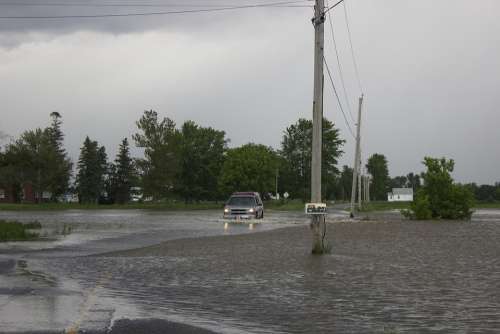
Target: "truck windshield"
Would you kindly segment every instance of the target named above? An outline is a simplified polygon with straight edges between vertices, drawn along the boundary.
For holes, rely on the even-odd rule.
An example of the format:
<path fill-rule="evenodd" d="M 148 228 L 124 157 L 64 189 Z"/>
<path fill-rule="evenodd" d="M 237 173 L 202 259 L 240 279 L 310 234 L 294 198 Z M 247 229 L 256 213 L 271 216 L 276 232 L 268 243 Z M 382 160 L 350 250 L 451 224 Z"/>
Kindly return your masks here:
<path fill-rule="evenodd" d="M 231 197 L 228 202 L 227 204 L 232 206 L 236 206 L 251 207 L 255 206 L 256 202 L 254 197 L 245 197 L 239 196 L 237 197 Z"/>

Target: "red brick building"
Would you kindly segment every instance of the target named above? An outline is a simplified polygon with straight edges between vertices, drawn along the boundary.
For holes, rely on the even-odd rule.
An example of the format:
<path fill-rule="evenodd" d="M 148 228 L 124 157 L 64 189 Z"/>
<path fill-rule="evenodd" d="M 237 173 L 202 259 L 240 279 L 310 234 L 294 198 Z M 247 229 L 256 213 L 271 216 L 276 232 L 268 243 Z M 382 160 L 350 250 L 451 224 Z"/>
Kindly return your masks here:
<path fill-rule="evenodd" d="M 19 197 L 16 193 L 14 185 L 6 185 L 0 184 L 0 203 L 14 203 L 19 202 L 36 203 L 36 196 L 31 183 L 25 183 L 22 188 L 22 192 Z"/>

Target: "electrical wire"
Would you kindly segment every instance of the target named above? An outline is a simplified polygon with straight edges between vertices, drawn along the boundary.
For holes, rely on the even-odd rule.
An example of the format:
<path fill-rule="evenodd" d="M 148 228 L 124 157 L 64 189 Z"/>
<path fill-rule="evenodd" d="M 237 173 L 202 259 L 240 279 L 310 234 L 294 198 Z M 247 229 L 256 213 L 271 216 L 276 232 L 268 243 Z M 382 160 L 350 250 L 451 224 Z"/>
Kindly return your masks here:
<path fill-rule="evenodd" d="M 338 63 L 339 75 L 340 77 L 346 103 L 347 103 L 347 107 L 349 115 L 354 124 L 355 123 L 356 123 L 352 114 L 352 109 L 349 100 L 344 80 L 343 73 L 341 65 L 338 51 L 334 33 L 332 17 L 330 12 L 328 12 L 328 19 L 334 47 L 336 55 L 337 65 Z M 327 3 L 328 5 L 328 0 Z"/>
<path fill-rule="evenodd" d="M 38 2 L 34 3 L 30 2 L 0 2 L 0 6 L 15 7 L 169 7 L 200 8 L 215 7 L 215 8 L 222 7 L 230 7 L 234 5 L 226 4 L 198 4 L 190 3 L 192 4 L 169 3 L 122 3 L 118 2 L 114 3 L 79 3 L 75 2 L 71 3 L 60 3 L 54 2 L 46 3 Z M 312 5 L 290 5 L 286 7 L 312 7 Z M 286 3 L 298 3 L 309 2 L 309 0 L 301 0 L 299 1 L 290 1 Z M 261 5 L 269 5 L 266 3 L 261 3 Z"/>
<path fill-rule="evenodd" d="M 341 0 L 339 1 L 330 7 L 327 8 L 324 12 L 324 14 L 335 8 L 335 7 L 344 1 L 345 0 Z"/>
<path fill-rule="evenodd" d="M 265 7 L 270 8 L 281 8 L 287 5 L 299 2 L 300 1 L 284 1 L 280 2 L 234 6 L 211 8 L 192 9 L 169 11 L 155 12 L 133 13 L 109 14 L 100 14 L 78 15 L 60 15 L 38 16 L 0 16 L 0 19 L 69 19 L 74 18 L 78 19 L 93 18 L 108 18 L 123 17 L 142 16 L 167 15 L 197 13 L 213 12 L 234 10 Z"/>
<path fill-rule="evenodd" d="M 355 136 L 348 119 L 343 109 L 341 102 L 334 84 L 332 76 L 327 62 L 325 58 L 323 56 L 323 59 L 331 85 L 335 94 L 339 107 L 342 113 L 344 119 L 349 131 L 353 138 L 355 138 Z"/>
<path fill-rule="evenodd" d="M 352 39 L 349 22 L 346 3 L 344 2 L 343 6 L 344 8 L 345 20 L 347 28 L 349 41 L 350 44 L 351 54 L 355 70 L 356 77 L 358 82 L 359 88 L 362 94 L 363 94 L 363 90 L 361 82 L 357 63 L 355 55 L 353 46 Z"/>

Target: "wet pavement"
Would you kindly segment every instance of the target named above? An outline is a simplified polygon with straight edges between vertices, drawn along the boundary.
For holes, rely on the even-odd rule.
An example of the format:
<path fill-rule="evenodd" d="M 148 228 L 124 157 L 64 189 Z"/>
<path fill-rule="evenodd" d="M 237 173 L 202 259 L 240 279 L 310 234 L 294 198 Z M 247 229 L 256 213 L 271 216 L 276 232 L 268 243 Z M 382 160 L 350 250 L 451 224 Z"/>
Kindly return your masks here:
<path fill-rule="evenodd" d="M 334 244 L 332 254 L 320 257 L 310 255 L 310 232 L 305 217 L 299 213 L 268 213 L 263 224 L 251 226 L 230 224 L 226 229 L 217 212 L 165 213 L 130 211 L 101 212 L 95 211 L 44 213 L 0 213 L 0 218 L 38 219 L 46 229 L 69 231 L 59 226 L 71 225 L 71 233 L 53 232 L 57 238 L 53 241 L 0 245 L 0 332 L 122 332 L 128 329 L 136 333 L 193 332 L 206 330 L 218 333 L 499 333 L 500 326 L 500 210 L 479 210 L 470 222 L 419 222 L 401 221 L 397 214 L 378 214 L 375 221 L 342 222 L 332 217 L 326 237 Z"/>

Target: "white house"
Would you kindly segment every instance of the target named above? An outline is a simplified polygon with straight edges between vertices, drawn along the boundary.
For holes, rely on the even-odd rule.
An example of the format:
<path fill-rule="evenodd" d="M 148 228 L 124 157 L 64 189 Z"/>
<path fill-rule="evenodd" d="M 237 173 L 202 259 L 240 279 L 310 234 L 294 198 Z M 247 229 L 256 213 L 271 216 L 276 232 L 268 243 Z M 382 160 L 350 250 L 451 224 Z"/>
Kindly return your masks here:
<path fill-rule="evenodd" d="M 391 193 L 388 193 L 388 201 L 391 202 L 398 202 L 396 201 L 403 202 L 408 202 L 413 201 L 413 189 L 411 188 L 393 188 Z"/>

